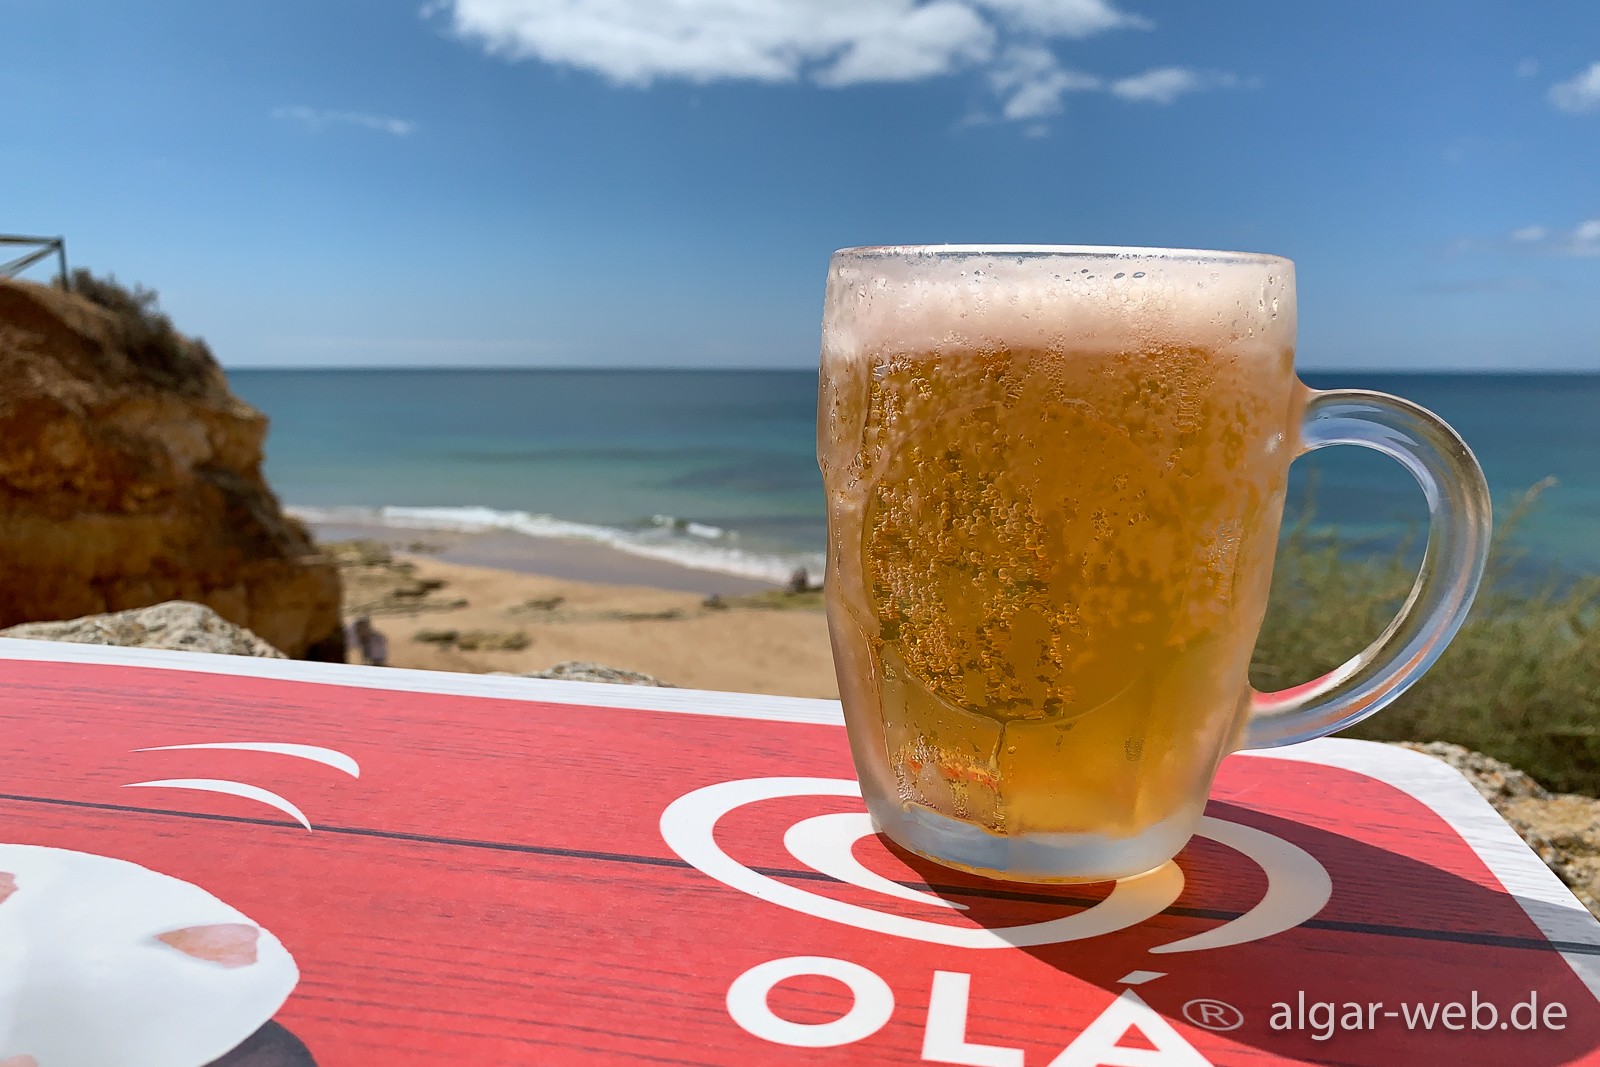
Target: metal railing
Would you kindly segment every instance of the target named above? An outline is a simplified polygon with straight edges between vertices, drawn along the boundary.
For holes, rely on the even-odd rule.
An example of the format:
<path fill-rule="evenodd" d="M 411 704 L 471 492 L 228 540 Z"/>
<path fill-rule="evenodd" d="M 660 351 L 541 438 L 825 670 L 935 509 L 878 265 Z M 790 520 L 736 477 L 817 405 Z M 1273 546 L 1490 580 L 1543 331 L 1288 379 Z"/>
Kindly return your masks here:
<path fill-rule="evenodd" d="M 59 282 L 63 289 L 70 289 L 70 277 L 67 266 L 64 237 L 42 237 L 0 234 L 0 246 L 33 246 L 30 250 L 7 262 L 0 262 L 0 277 L 12 277 L 53 255 L 58 256 Z"/>

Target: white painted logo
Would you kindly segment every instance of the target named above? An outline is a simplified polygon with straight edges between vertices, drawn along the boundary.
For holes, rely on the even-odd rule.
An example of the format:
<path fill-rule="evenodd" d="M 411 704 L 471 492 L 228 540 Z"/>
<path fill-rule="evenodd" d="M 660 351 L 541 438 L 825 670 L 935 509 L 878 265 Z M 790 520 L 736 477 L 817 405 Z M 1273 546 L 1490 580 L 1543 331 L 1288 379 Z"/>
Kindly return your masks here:
<path fill-rule="evenodd" d="M 152 752 L 190 750 L 214 750 L 258 752 L 280 755 L 325 765 L 356 778 L 360 778 L 360 769 L 355 759 L 345 753 L 324 747 L 293 743 L 245 741 L 203 743 L 162 746 L 135 750 L 139 752 Z M 301 809 L 279 794 L 255 785 L 230 780 L 203 778 L 183 778 L 126 783 L 125 788 L 153 788 L 187 790 L 234 796 L 264 804 L 289 815 L 309 831 L 313 827 Z"/>
<path fill-rule="evenodd" d="M 674 801 L 662 814 L 660 826 L 664 840 L 677 855 L 708 876 L 732 888 L 803 914 L 868 931 L 952 947 L 982 949 L 1037 946 L 1091 938 L 1135 926 L 1170 907 L 1184 888 L 1184 875 L 1175 861 L 1135 878 L 1121 879 L 1103 900 L 1078 912 L 1046 921 L 998 927 L 941 922 L 886 913 L 813 893 L 760 872 L 731 857 L 715 840 L 715 825 L 726 814 L 746 804 L 792 797 L 860 797 L 855 780 L 802 777 L 774 777 L 731 781 L 700 788 Z M 1295 927 L 1316 914 L 1331 896 L 1331 880 L 1324 866 L 1300 847 L 1252 827 L 1206 816 L 1197 834 L 1234 850 L 1261 867 L 1269 883 L 1261 900 L 1241 915 L 1202 933 L 1150 949 L 1152 953 L 1178 953 L 1218 948 L 1260 940 Z M 854 843 L 874 831 L 865 812 L 825 813 L 794 823 L 784 835 L 784 846 L 799 863 L 839 881 L 887 897 L 914 901 L 958 912 L 966 907 L 927 891 L 907 886 L 866 869 L 852 854 Z"/>
<path fill-rule="evenodd" d="M 889 985 L 874 972 L 858 964 L 829 957 L 805 956 L 776 959 L 759 965 L 740 975 L 728 990 L 726 1002 L 730 1016 L 747 1032 L 773 1043 L 802 1048 L 829 1048 L 854 1043 L 877 1032 L 891 1018 L 895 1000 Z M 779 982 L 810 974 L 830 978 L 847 985 L 853 995 L 852 1007 L 842 1016 L 823 1023 L 798 1023 L 778 1017 L 769 1007 L 768 995 Z"/>
<path fill-rule="evenodd" d="M 856 963 L 825 956 L 784 957 L 754 966 L 736 978 L 725 998 L 729 1015 L 745 1032 L 768 1042 L 793 1048 L 834 1048 L 868 1039 L 890 1021 L 896 1008 L 893 990 L 878 974 Z M 1130 988 L 1116 997 L 1051 1059 L 1046 1067 L 1213 1067 L 1212 1063 Z M 935 970 L 923 1022 L 921 1062 L 972 1067 L 1025 1067 L 1025 1049 L 1017 1046 L 970 1041 L 967 1035 L 972 976 L 966 973 Z M 781 981 L 804 976 L 819 976 L 843 983 L 851 993 L 851 1005 L 843 1014 L 825 1021 L 801 1023 L 783 1019 L 770 1009 L 769 994 Z M 1146 1040 L 1148 1047 L 1135 1047 L 1121 1043 L 1132 1029 Z"/>

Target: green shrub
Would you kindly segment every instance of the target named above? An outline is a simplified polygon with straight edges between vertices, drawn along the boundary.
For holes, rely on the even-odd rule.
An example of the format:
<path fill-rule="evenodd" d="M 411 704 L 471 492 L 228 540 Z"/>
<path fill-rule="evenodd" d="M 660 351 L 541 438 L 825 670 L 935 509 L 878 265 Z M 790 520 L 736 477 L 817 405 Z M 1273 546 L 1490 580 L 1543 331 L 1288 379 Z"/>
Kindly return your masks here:
<path fill-rule="evenodd" d="M 1485 581 L 1466 623 L 1439 661 L 1415 686 L 1373 717 L 1347 731 L 1345 735 L 1376 740 L 1443 740 L 1458 743 L 1516 765 L 1553 789 L 1600 795 L 1600 576 L 1530 580 L 1513 573 L 1521 558 L 1514 547 L 1514 530 L 1549 480 L 1531 489 L 1499 524 Z M 1312 523 L 1309 515 L 1287 530 L 1279 551 L 1267 616 L 1252 664 L 1251 679 L 1258 689 L 1275 690 L 1305 682 L 1342 664 L 1368 644 L 1388 624 L 1409 591 L 1416 574 L 1405 547 L 1379 553 Z"/>
<path fill-rule="evenodd" d="M 156 384 L 188 393 L 201 393 L 210 388 L 218 371 L 216 360 L 204 340 L 187 338 L 175 328 L 169 316 L 160 310 L 158 292 L 137 284 L 130 289 L 112 276 L 100 277 L 81 267 L 72 272 L 71 291 L 112 313 L 115 317 L 118 343 L 133 363 Z"/>

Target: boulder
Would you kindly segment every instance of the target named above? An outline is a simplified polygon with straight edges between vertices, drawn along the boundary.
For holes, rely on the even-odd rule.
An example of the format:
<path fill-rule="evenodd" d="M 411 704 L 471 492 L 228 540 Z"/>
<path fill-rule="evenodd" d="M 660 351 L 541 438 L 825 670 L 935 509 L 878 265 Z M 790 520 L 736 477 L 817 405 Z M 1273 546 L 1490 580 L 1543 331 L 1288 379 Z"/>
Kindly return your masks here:
<path fill-rule="evenodd" d="M 1490 756 L 1452 743 L 1436 742 L 1396 742 L 1397 746 L 1432 756 L 1443 761 L 1463 775 L 1483 797 L 1499 810 L 1510 801 L 1523 798 L 1546 799 L 1551 795 L 1544 787 L 1524 772 Z"/>
<path fill-rule="evenodd" d="M 190 651 L 284 659 L 285 655 L 249 630 L 232 624 L 204 605 L 181 601 L 172 601 L 148 607 L 63 621 L 26 623 L 0 630 L 0 637 Z"/>
<path fill-rule="evenodd" d="M 287 516 L 260 473 L 267 418 L 230 393 L 224 374 L 204 344 L 177 335 L 164 318 L 115 313 L 80 296 L 49 287 L 0 279 L 0 476 L 0 626 L 123 611 L 177 599 L 205 604 L 231 623 L 248 628 L 293 658 L 344 660 L 339 575 L 299 522 Z"/>
<path fill-rule="evenodd" d="M 520 674 L 519 677 L 662 687 L 674 687 L 648 674 L 591 662 L 565 661 L 545 670 Z"/>

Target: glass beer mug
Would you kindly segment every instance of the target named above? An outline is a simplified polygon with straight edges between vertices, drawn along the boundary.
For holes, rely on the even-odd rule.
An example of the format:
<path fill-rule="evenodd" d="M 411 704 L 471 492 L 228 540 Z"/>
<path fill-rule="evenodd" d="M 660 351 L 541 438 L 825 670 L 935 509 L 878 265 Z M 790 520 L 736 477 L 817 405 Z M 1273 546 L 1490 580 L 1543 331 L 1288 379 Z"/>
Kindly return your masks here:
<path fill-rule="evenodd" d="M 1196 829 L 1218 764 L 1231 750 L 1287 745 L 1352 725 L 1393 700 L 1431 665 L 1461 624 L 1479 582 L 1490 536 L 1490 503 L 1481 470 L 1460 438 L 1436 416 L 1403 400 L 1369 391 L 1309 391 L 1293 372 L 1296 319 L 1293 263 L 1273 256 L 1201 251 L 1058 247 L 931 246 L 845 249 L 832 257 L 825 300 L 817 447 L 828 499 L 827 611 L 848 732 L 865 802 L 878 829 L 904 848 L 941 863 L 1004 879 L 1047 882 L 1099 880 L 1140 874 L 1175 856 Z M 1420 482 L 1432 514 L 1421 576 L 1397 619 L 1368 649 L 1328 675 L 1279 694 L 1252 691 L 1246 675 L 1266 605 L 1290 462 L 1298 455 L 1330 444 L 1362 444 L 1398 459 Z"/>

